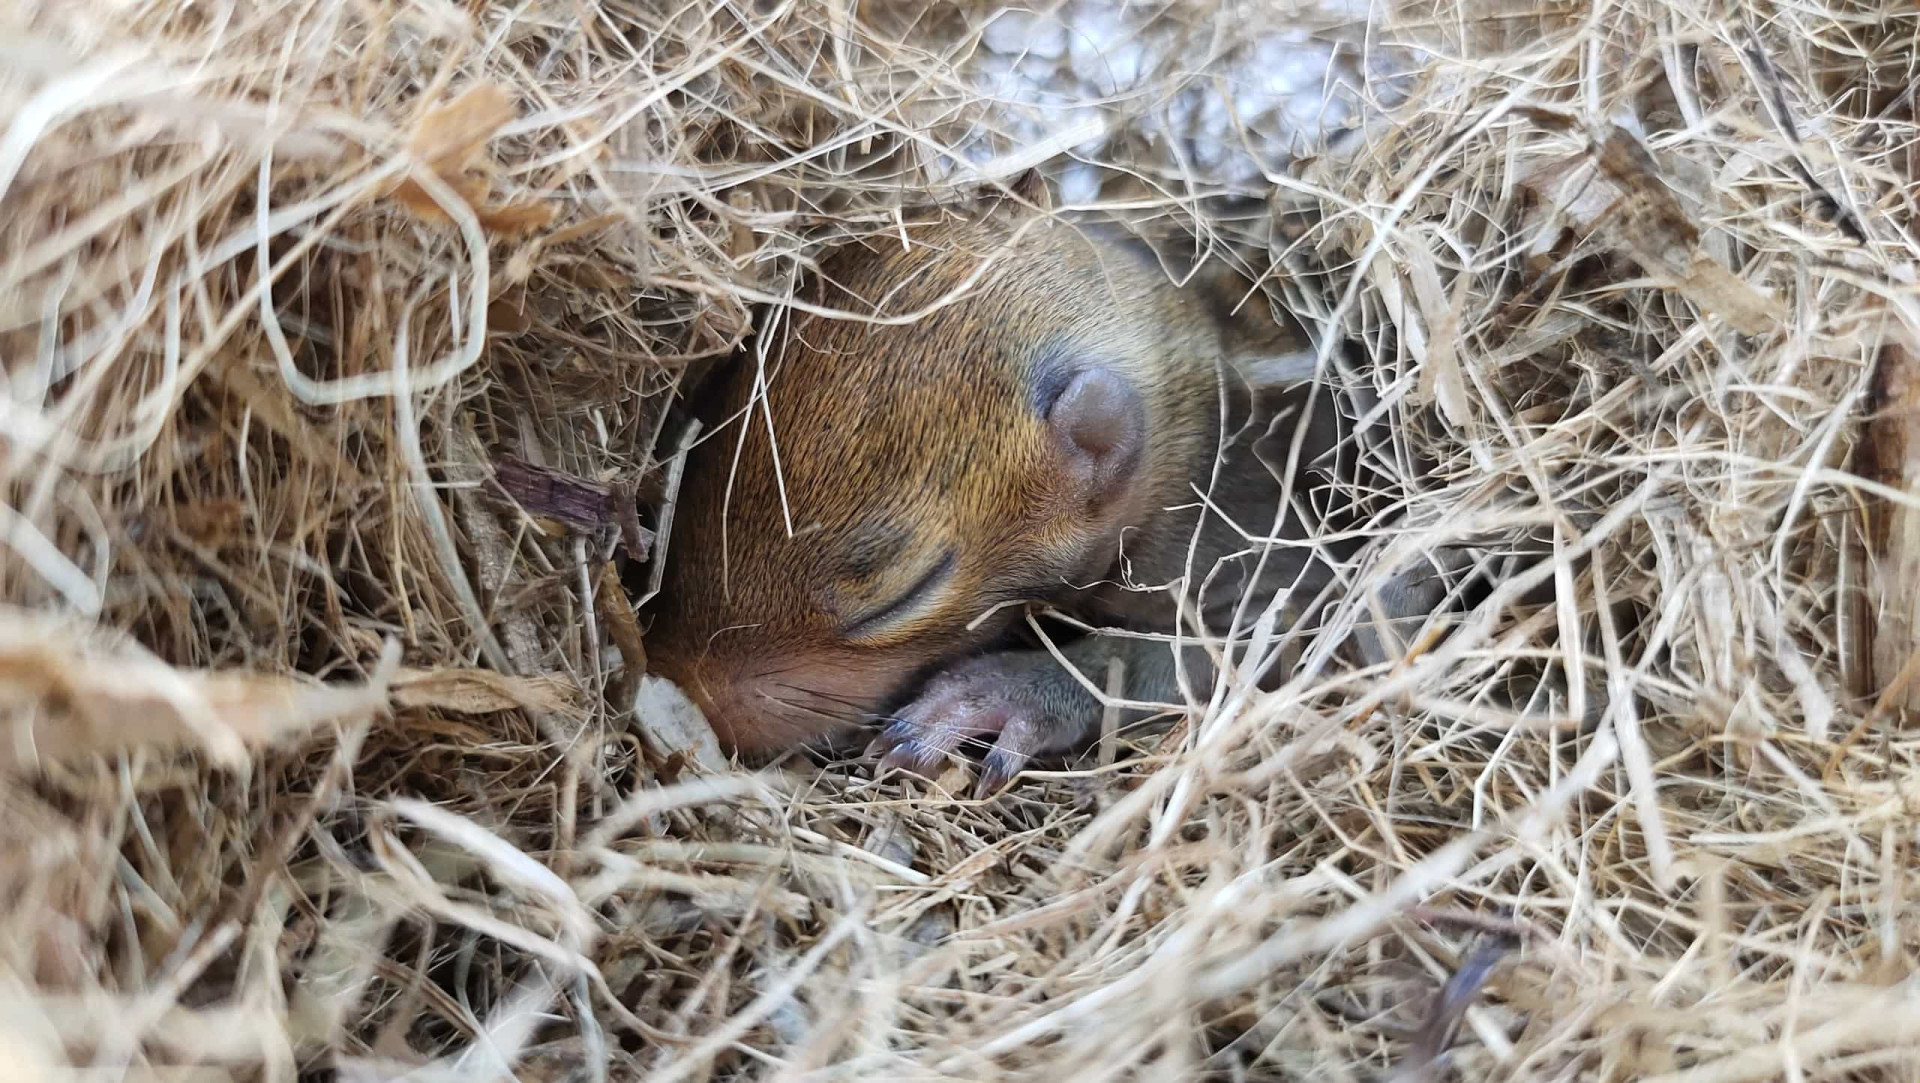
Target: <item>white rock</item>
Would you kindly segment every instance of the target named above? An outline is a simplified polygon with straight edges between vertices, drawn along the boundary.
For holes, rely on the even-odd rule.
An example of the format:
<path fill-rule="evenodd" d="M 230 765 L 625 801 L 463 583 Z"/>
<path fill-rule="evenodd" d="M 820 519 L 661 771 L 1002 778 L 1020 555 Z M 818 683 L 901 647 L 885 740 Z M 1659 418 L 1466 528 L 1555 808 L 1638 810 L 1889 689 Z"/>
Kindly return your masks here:
<path fill-rule="evenodd" d="M 1141 32 L 1143 28 L 1123 18 L 1121 10 L 1111 3 L 1083 3 L 1074 6 L 1067 37 L 1069 68 L 1073 76 L 1101 95 L 1110 95 L 1135 87 L 1148 70 L 1159 66 L 1160 57 L 1150 42 Z"/>
<path fill-rule="evenodd" d="M 1051 8 L 1033 0 L 1043 11 L 1003 7 L 981 28 L 982 49 L 973 52 L 967 77 L 974 92 L 988 101 L 988 118 L 955 151 L 974 162 L 1056 140 L 1066 129 L 1095 112 L 1115 114 L 1131 132 L 1170 154 L 1158 168 L 1172 168 L 1174 147 L 1203 181 L 1257 185 L 1263 169 L 1281 168 L 1291 156 L 1324 148 L 1330 134 L 1352 126 L 1357 118 L 1354 103 L 1332 92 L 1355 79 L 1360 57 L 1342 55 L 1303 21 L 1283 22 L 1261 4 L 1223 6 L 1218 31 L 1200 24 L 1185 34 L 1175 21 L 1154 21 L 1155 6 L 1132 0 L 1047 0 Z M 1102 175 L 1098 166 L 1064 165 L 1057 178 L 1061 197 L 1069 203 L 1096 199 Z M 1086 140 L 1072 149 L 1077 157 L 1100 161 L 1112 152 L 1111 137 Z M 1365 18 L 1366 0 L 1326 0 L 1323 10 L 1352 9 Z M 1386 72 L 1371 72 L 1374 94 L 1387 94 Z M 1378 49 L 1364 63 L 1378 67 L 1384 62 Z M 1231 48 L 1224 59 L 1211 52 L 1224 42 Z"/>
<path fill-rule="evenodd" d="M 720 750 L 716 735 L 700 710 L 672 680 L 650 674 L 642 678 L 634 703 L 635 725 L 655 753 L 664 757 L 683 751 L 701 770 L 721 772 L 728 768 L 728 759 Z"/>
<path fill-rule="evenodd" d="M 1067 28 L 1054 18 L 1019 9 L 1002 9 L 982 30 L 981 39 L 987 50 L 1004 55 L 1026 55 L 1055 61 L 1066 53 L 1068 35 Z"/>

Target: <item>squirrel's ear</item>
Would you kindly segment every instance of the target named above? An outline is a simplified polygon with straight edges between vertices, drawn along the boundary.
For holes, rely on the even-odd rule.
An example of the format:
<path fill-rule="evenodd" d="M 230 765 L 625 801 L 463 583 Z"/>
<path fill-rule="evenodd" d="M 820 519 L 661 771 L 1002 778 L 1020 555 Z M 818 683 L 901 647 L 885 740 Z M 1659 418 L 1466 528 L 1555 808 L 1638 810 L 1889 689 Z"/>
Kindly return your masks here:
<path fill-rule="evenodd" d="M 988 182 L 981 186 L 976 197 L 978 203 L 991 213 L 1004 213 L 1019 217 L 1036 213 L 1044 214 L 1053 211 L 1051 189 L 1039 168 L 1030 168 L 1002 182 Z"/>
<path fill-rule="evenodd" d="M 1041 171 L 1035 166 L 1023 171 L 1008 184 L 1008 188 L 1017 198 L 1045 210 L 1052 210 L 1051 191 Z"/>
<path fill-rule="evenodd" d="M 1061 455 L 1069 489 L 1087 505 L 1099 507 L 1116 500 L 1128 487 L 1139 470 L 1146 440 L 1145 408 L 1138 390 L 1122 374 L 1103 366 L 1090 366 L 1066 377 L 1051 394 L 1042 394 L 1041 411 Z"/>

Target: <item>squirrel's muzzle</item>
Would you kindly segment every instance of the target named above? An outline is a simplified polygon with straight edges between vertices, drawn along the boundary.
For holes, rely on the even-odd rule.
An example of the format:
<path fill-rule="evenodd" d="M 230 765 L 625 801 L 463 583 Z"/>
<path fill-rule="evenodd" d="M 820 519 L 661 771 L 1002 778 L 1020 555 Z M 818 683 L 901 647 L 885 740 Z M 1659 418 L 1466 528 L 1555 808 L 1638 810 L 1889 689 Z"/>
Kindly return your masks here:
<path fill-rule="evenodd" d="M 696 658 L 682 658 L 670 653 L 650 659 L 652 670 L 674 681 L 701 710 L 724 747 L 744 757 L 776 752 L 824 738 L 874 730 L 885 721 L 878 713 L 917 667 L 864 652 L 814 652 L 799 656 L 735 656 L 709 651 Z"/>

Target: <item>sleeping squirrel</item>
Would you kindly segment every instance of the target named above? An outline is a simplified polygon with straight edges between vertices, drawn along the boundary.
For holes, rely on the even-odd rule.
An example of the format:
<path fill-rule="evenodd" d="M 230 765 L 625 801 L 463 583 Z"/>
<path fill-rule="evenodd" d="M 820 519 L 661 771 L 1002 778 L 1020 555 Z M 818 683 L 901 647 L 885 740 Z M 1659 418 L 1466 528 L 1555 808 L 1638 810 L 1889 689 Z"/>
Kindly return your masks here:
<path fill-rule="evenodd" d="M 1100 734 L 1109 663 L 1122 663 L 1122 725 L 1165 712 L 1214 680 L 1212 655 L 1195 640 L 1225 635 L 1279 599 L 1288 621 L 1316 620 L 1359 540 L 1330 541 L 1354 518 L 1337 480 L 1354 469 L 1350 422 L 1333 390 L 1313 380 L 1314 353 L 1302 331 L 1277 324 L 1264 303 L 1238 306 L 1252 284 L 1214 260 L 1177 285 L 1150 245 L 1119 226 L 1050 215 L 1029 179 L 967 220 L 945 219 L 830 252 L 803 294 L 818 307 L 874 314 L 870 320 L 799 314 L 761 364 L 741 363 L 720 384 L 718 416 L 729 423 L 690 455 L 678 500 L 660 607 L 647 637 L 653 668 L 673 680 L 702 708 L 724 745 L 745 756 L 860 735 L 888 766 L 930 775 L 954 753 L 985 748 L 979 787 L 997 791 L 1034 758 L 1073 752 Z M 1059 646 L 1068 668 L 1043 644 L 1011 642 L 1028 605 L 1046 605 L 1090 625 L 1158 635 L 1085 635 Z M 1384 617 L 1416 626 L 1446 590 L 1439 578 L 1395 584 Z M 1371 630 L 1352 638 L 1368 663 L 1394 657 L 1393 637 Z"/>

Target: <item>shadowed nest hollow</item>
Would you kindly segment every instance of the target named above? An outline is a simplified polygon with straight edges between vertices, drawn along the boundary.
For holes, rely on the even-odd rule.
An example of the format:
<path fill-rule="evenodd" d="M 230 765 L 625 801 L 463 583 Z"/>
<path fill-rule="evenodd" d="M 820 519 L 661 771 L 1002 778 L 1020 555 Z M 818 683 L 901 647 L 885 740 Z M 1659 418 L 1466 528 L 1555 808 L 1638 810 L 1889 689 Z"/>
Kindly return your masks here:
<path fill-rule="evenodd" d="M 1915 327 L 1920 18 L 1903 0 L 1384 3 L 1290 19 L 1362 71 L 1390 55 L 1401 75 L 1347 83 L 1352 118 L 1332 148 L 1210 181 L 1179 142 L 1129 124 L 1181 92 L 1161 82 L 1096 103 L 1117 121 L 1090 164 L 1083 131 L 1055 142 L 995 127 L 1007 104 L 969 75 L 993 8 L 786 0 L 783 3 L 15 0 L 0 11 L 0 683 L 10 708 L 0 757 L 0 1055 L 9 1079 L 1910 1079 L 1920 1077 L 1916 744 L 1907 731 L 1919 591 L 1906 471 Z M 1113 764 L 1042 774 L 987 804 L 795 756 L 744 769 L 718 758 L 698 719 L 647 679 L 643 613 L 652 568 L 671 549 L 676 394 L 732 361 L 768 308 L 836 241 L 1035 167 L 1102 166 L 1131 185 L 1128 212 L 1179 213 L 1272 264 L 1274 297 L 1321 328 L 1365 345 L 1365 381 L 1405 459 L 1427 465 L 1382 502 L 1358 576 L 1428 547 L 1469 543 L 1501 569 L 1495 586 L 1438 639 L 1386 670 L 1309 669 L 1260 692 L 1234 679 L 1197 698 L 1184 720 Z M 1525 672 L 1582 673 L 1607 702 L 1597 726 L 1495 696 Z M 1154 17 L 1205 56 L 1225 58 L 1248 7 L 1169 5 Z M 1201 88 L 1223 66 L 1166 77 Z"/>

